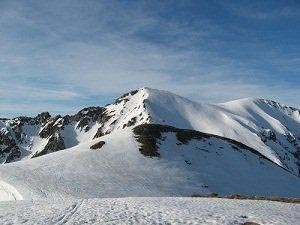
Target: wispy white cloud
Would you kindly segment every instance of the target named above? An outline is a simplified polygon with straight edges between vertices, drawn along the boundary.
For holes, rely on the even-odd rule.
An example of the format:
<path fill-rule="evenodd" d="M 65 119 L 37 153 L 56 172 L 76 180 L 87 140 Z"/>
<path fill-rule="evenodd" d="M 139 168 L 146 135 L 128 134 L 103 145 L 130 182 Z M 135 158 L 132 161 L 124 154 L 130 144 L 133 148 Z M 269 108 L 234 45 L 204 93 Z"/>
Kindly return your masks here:
<path fill-rule="evenodd" d="M 120 94 L 125 91 L 143 86 L 164 89 L 201 101 L 219 102 L 248 96 L 275 97 L 294 105 L 298 103 L 294 95 L 296 88 L 291 86 L 288 82 L 277 88 L 272 79 L 265 83 L 258 78 L 268 76 L 266 69 L 256 67 L 263 59 L 267 66 L 276 64 L 286 71 L 298 72 L 297 55 L 287 57 L 279 51 L 258 51 L 263 44 L 256 40 L 252 42 L 242 41 L 228 45 L 227 39 L 232 37 L 231 31 L 208 19 L 200 16 L 192 21 L 188 18 L 180 19 L 170 19 L 161 15 L 168 6 L 162 2 L 151 11 L 146 2 L 132 3 L 109 1 L 40 1 L 31 3 L 16 1 L 9 1 L 0 3 L 0 45 L 0 80 L 4 81 L 0 85 L 0 114 L 7 115 L 8 111 L 31 113 L 46 109 L 55 112 L 70 112 L 70 108 L 77 107 L 84 101 L 103 96 L 107 99 Z M 230 47 L 235 48 L 237 43 L 241 49 L 258 49 L 254 58 L 241 59 L 230 52 Z M 17 110 L 25 101 L 32 111 Z M 243 33 L 243 28 L 239 28 L 239 32 Z"/>
<path fill-rule="evenodd" d="M 5 81 L 0 84 L 0 96 L 3 98 L 24 98 L 33 101 L 39 100 L 40 101 L 51 99 L 68 100 L 80 97 L 79 94 L 73 91 L 69 90 L 65 90 L 40 88 L 35 86 L 34 87 L 26 85 L 7 83 Z"/>

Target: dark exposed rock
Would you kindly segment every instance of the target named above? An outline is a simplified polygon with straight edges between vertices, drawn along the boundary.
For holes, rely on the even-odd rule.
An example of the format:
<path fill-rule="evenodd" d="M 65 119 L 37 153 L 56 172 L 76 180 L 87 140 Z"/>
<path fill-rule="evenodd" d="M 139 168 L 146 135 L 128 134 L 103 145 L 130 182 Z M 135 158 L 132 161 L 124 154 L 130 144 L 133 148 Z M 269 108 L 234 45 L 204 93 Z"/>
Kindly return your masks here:
<path fill-rule="evenodd" d="M 93 139 L 98 138 L 104 135 L 103 130 L 102 132 L 103 126 L 113 115 L 109 115 L 106 111 L 105 109 L 98 118 L 97 121 L 100 124 L 102 124 L 98 129 L 96 133 L 93 138 Z"/>
<path fill-rule="evenodd" d="M 193 164 L 187 160 L 185 160 L 185 163 L 189 165 Z"/>
<path fill-rule="evenodd" d="M 86 133 L 90 128 L 90 124 L 98 122 L 102 127 L 111 117 L 111 115 L 107 115 L 105 107 L 88 107 L 81 110 L 74 115 L 67 115 L 63 117 L 59 115 L 52 117 L 49 112 L 43 112 L 32 118 L 30 117 L 17 117 L 13 119 L 1 119 L 2 122 L 7 123 L 8 130 L 5 128 L 1 129 L 0 140 L 0 158 L 5 158 L 7 162 L 13 161 L 21 157 L 21 152 L 18 146 L 23 144 L 29 146 L 30 146 L 30 136 L 23 131 L 24 125 L 30 125 L 34 126 L 32 130 L 40 130 L 39 133 L 40 138 L 48 139 L 48 142 L 42 151 L 41 151 L 33 156 L 35 157 L 46 154 L 49 152 L 65 149 L 65 145 L 64 140 L 61 135 L 61 131 L 65 129 L 65 127 L 71 123 L 76 124 L 77 122 L 77 129 L 83 129 Z M 102 136 L 101 130 L 100 128 L 95 137 Z"/>
<path fill-rule="evenodd" d="M 54 152 L 65 149 L 65 145 L 63 139 L 59 133 L 57 132 L 49 138 L 47 145 L 45 146 L 43 150 L 35 154 L 32 158 L 44 155 L 51 152 Z"/>
<path fill-rule="evenodd" d="M 276 142 L 277 138 L 276 139 L 276 135 L 274 131 L 265 129 L 261 134 L 261 140 L 265 143 L 268 141 L 266 140 L 271 140 L 275 142 Z"/>
<path fill-rule="evenodd" d="M 172 132 L 176 134 L 177 140 L 184 144 L 188 144 L 188 142 L 192 140 L 207 139 L 214 137 L 225 141 L 239 150 L 242 149 L 249 151 L 257 155 L 261 158 L 265 159 L 271 162 L 270 160 L 256 150 L 247 146 L 246 145 L 232 139 L 227 138 L 216 135 L 210 134 L 205 133 L 193 130 L 185 129 L 181 129 L 166 125 L 154 124 L 143 124 L 133 128 L 133 131 L 136 136 L 137 141 L 141 144 L 139 150 L 143 155 L 151 157 L 160 157 L 159 150 L 157 143 L 157 139 L 162 139 L 162 133 Z"/>
<path fill-rule="evenodd" d="M 43 124 L 50 118 L 51 118 L 51 116 L 49 112 L 43 112 L 41 113 L 36 116 L 36 120 Z"/>
<path fill-rule="evenodd" d="M 279 197 L 277 196 L 252 196 L 246 195 L 248 196 L 237 194 L 235 194 L 222 196 L 215 193 L 214 193 L 207 195 L 195 194 L 190 197 L 202 197 L 206 198 L 208 197 L 219 198 L 230 199 L 249 200 L 257 200 L 272 201 L 289 203 L 300 204 L 300 198 Z"/>
<path fill-rule="evenodd" d="M 269 134 L 269 139 L 275 141 L 276 141 L 276 134 L 272 131 L 270 131 Z"/>
<path fill-rule="evenodd" d="M 15 125 L 11 126 L 11 127 L 15 134 L 15 138 L 19 140 L 21 139 L 22 129 L 22 125 Z"/>
<path fill-rule="evenodd" d="M 98 128 L 98 129 L 95 135 L 94 135 L 93 139 L 98 138 L 104 135 L 104 133 L 102 131 L 102 127 Z"/>
<path fill-rule="evenodd" d="M 91 146 L 90 145 L 90 149 L 98 149 L 102 148 L 105 143 L 104 141 L 100 141 L 95 144 Z"/>
<path fill-rule="evenodd" d="M 123 127 L 123 128 L 132 126 L 136 124 L 137 118 L 135 117 L 131 118 L 127 123 L 128 124 L 124 124 Z"/>
<path fill-rule="evenodd" d="M 76 127 L 76 128 L 81 130 L 85 127 L 89 125 L 89 123 L 90 119 L 87 117 L 85 117 L 81 119 L 78 123 Z"/>
<path fill-rule="evenodd" d="M 14 161 L 16 159 L 21 157 L 21 153 L 19 147 L 15 145 L 15 147 L 14 145 L 11 149 L 10 147 L 10 152 L 6 159 L 6 163 L 8 163 Z"/>
<path fill-rule="evenodd" d="M 298 144 L 296 142 L 296 138 L 292 136 L 288 131 L 285 135 L 287 139 L 290 143 L 293 143 Z"/>
<path fill-rule="evenodd" d="M 189 141 L 194 139 L 198 139 L 199 140 L 203 138 L 210 138 L 210 136 L 206 134 L 191 130 L 182 130 L 180 129 L 176 131 L 175 130 L 177 138 L 180 142 L 184 144 L 188 144 Z"/>
<path fill-rule="evenodd" d="M 152 124 L 150 124 L 145 125 L 140 125 L 134 128 L 133 131 L 136 136 L 138 142 L 141 143 L 139 150 L 143 155 L 150 157 L 159 157 L 160 155 L 158 151 L 158 147 L 156 144 L 156 139 L 160 139 L 161 137 L 161 129 L 163 129 L 164 128 L 159 126 L 155 126 Z"/>
<path fill-rule="evenodd" d="M 81 120 L 82 118 L 86 117 L 91 119 L 91 121 L 97 121 L 102 115 L 105 110 L 105 108 L 101 107 L 88 107 L 81 110 L 71 118 L 72 120 L 77 121 Z"/>
<path fill-rule="evenodd" d="M 280 146 L 282 149 L 282 151 L 277 152 L 278 156 L 280 159 L 283 165 L 291 171 L 295 171 L 295 169 L 291 167 L 290 166 L 289 162 L 292 160 L 296 161 L 295 162 L 298 167 L 298 172 L 297 173 L 299 177 L 300 175 L 300 161 L 299 142 L 298 142 L 296 137 L 292 133 L 288 131 L 284 134 L 285 140 L 280 136 L 282 135 L 275 132 L 277 131 L 275 131 L 262 127 L 262 132 L 258 135 L 265 144 L 265 145 L 271 147 L 269 148 L 273 148 L 274 144 L 275 143 Z M 289 144 L 288 145 L 285 141 L 289 142 Z M 270 143 L 270 142 L 274 142 L 274 143 Z"/>
<path fill-rule="evenodd" d="M 10 132 L 5 129 L 1 129 L 0 132 L 0 145 L 3 147 L 0 147 L 0 151 L 8 153 L 10 149 L 16 146 L 16 144 L 15 140 Z"/>
<path fill-rule="evenodd" d="M 125 103 L 130 99 L 126 98 L 131 95 L 131 96 L 135 95 L 138 91 L 139 90 L 133 90 L 133 91 L 126 93 L 121 96 L 115 100 L 115 104 L 118 104 L 122 102 L 123 100 Z"/>
<path fill-rule="evenodd" d="M 59 127 L 63 126 L 62 125 L 62 121 L 58 121 L 58 120 L 62 120 L 62 118 L 61 116 L 57 116 L 55 117 L 50 119 L 40 132 L 39 135 L 42 138 L 47 138 L 54 134 L 54 133 L 58 131 Z"/>
<path fill-rule="evenodd" d="M 107 110 L 103 111 L 100 115 L 97 120 L 98 123 L 103 124 L 107 122 L 113 115 L 109 115 L 106 111 Z"/>

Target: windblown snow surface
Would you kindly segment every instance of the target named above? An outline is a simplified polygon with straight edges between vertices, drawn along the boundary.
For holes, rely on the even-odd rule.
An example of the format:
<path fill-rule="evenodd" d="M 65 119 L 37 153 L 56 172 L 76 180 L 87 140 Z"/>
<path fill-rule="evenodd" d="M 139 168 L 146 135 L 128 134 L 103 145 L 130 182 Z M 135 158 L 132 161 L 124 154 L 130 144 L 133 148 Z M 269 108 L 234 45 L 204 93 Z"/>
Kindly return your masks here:
<path fill-rule="evenodd" d="M 205 195 L 215 193 L 221 195 L 234 194 L 268 196 L 300 197 L 299 158 L 297 149 L 300 136 L 299 111 L 270 101 L 258 99 L 245 99 L 217 105 L 195 103 L 171 93 L 142 87 L 139 91 L 121 98 L 113 104 L 106 106 L 107 121 L 101 124 L 97 122 L 90 124 L 86 132 L 76 129 L 76 124 L 70 124 L 61 131 L 67 149 L 34 158 L 27 157 L 17 162 L 0 165 L 0 202 L 0 224 L 85 224 L 177 224 L 239 224 L 248 221 L 264 224 L 296 224 L 300 219 L 300 209 L 298 204 L 245 200 L 236 200 L 205 198 L 191 198 L 192 195 Z M 147 134 L 151 127 L 144 124 L 152 124 L 158 137 L 144 136 L 135 132 L 135 128 L 142 127 Z M 44 141 L 40 139 L 37 145 L 32 144 L 28 151 L 38 152 Z M 144 153 L 143 149 L 150 140 L 155 144 Z M 90 149 L 100 141 L 104 143 L 102 147 Z M 99 129 L 104 135 L 94 138 Z M 192 133 L 195 137 L 186 137 Z M 197 131 L 204 132 L 201 136 Z"/>
<path fill-rule="evenodd" d="M 246 222 L 254 222 L 260 224 L 292 224 L 294 225 L 299 224 L 300 205 L 294 204 L 264 201 L 247 200 L 237 200 L 206 198 L 183 198 L 179 197 L 175 198 L 114 198 L 69 200 L 62 202 L 36 201 L 26 201 L 3 203 L 0 202 L 0 223 L 4 225 L 13 224 L 25 224 L 29 225 L 34 224 L 98 224 L 209 224 L 223 224 L 221 225 L 243 224 Z"/>

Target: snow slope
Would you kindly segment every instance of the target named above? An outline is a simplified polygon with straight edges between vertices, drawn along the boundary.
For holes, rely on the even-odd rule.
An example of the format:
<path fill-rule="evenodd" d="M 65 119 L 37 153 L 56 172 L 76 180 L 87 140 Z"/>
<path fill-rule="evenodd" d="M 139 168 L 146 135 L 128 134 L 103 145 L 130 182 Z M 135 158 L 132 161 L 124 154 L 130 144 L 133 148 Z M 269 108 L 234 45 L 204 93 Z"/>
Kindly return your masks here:
<path fill-rule="evenodd" d="M 257 150 L 262 154 L 277 164 L 286 168 L 294 174 L 299 175 L 300 136 L 300 123 L 299 110 L 281 105 L 268 100 L 256 99 L 243 99 L 221 104 L 199 104 L 168 92 L 150 89 L 146 89 L 148 96 L 146 100 L 147 109 L 151 116 L 152 123 L 166 124 L 181 128 L 185 128 L 192 129 L 207 133 L 215 134 L 233 139 L 243 143 Z"/>
<path fill-rule="evenodd" d="M 49 154 L 36 158 L 13 163 L 5 164 L 0 167 L 0 180 L 14 187 L 23 199 L 58 199 L 81 198 L 116 197 L 173 196 L 190 196 L 196 194 L 204 194 L 217 193 L 222 195 L 227 194 L 235 194 L 269 196 L 285 196 L 300 197 L 300 179 L 267 159 L 262 157 L 259 153 L 240 146 L 217 137 L 209 137 L 194 138 L 187 142 L 178 140 L 175 132 L 162 132 L 162 136 L 157 141 L 159 157 L 146 157 L 141 151 L 141 144 L 136 140 L 135 135 L 130 128 L 123 129 L 69 149 Z M 92 145 L 99 142 L 99 140 L 106 142 L 102 148 L 94 150 L 90 149 Z"/>
<path fill-rule="evenodd" d="M 0 223 L 4 225 L 25 224 L 119 224 L 217 224 L 242 224 L 246 222 L 255 222 L 261 224 L 298 224 L 300 215 L 300 204 L 294 204 L 264 201 L 219 199 L 207 198 L 113 198 L 103 199 L 83 199 L 53 202 L 38 201 L 6 202 L 0 202 Z"/>

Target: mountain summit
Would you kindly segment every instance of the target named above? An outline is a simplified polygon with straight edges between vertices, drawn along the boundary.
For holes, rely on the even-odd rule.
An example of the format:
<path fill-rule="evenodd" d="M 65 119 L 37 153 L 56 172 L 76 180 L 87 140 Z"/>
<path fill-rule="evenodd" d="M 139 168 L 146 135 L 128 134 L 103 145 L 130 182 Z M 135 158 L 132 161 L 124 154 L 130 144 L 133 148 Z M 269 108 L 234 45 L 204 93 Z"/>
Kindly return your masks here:
<path fill-rule="evenodd" d="M 34 118 L 24 117 L 19 117 L 12 119 L 0 119 L 0 150 L 1 162 L 5 163 L 39 156 L 75 146 L 79 144 L 128 127 L 135 127 L 142 124 L 156 124 L 169 125 L 177 128 L 188 129 L 221 136 L 236 140 L 254 149 L 275 163 L 294 174 L 299 176 L 300 134 L 300 110 L 268 100 L 247 98 L 220 104 L 200 104 L 166 91 L 157 90 L 148 88 L 142 88 L 122 95 L 115 102 L 104 107 L 91 107 L 83 109 L 74 115 L 58 116 L 52 117 L 46 112 L 40 114 Z"/>
<path fill-rule="evenodd" d="M 142 88 L 123 95 L 105 107 L 91 107 L 80 110 L 76 115 L 56 116 L 52 117 L 49 113 L 44 112 L 33 118 L 21 117 L 0 120 L 0 154 L 2 165 L 0 169 L 0 181 L 17 189 L 22 198 L 30 198 L 75 196 L 86 197 L 154 196 L 171 196 L 175 195 L 186 196 L 206 193 L 230 194 L 234 193 L 247 194 L 299 196 L 300 184 L 299 176 L 300 140 L 300 110 L 268 100 L 260 99 L 242 99 L 220 104 L 200 104 L 166 91 Z M 19 198 L 15 191 L 10 191 L 8 195 Z"/>

